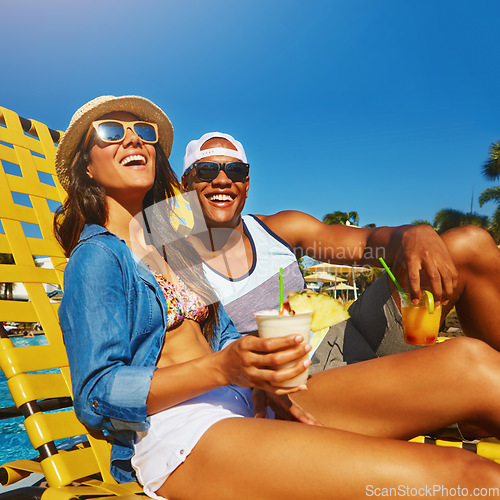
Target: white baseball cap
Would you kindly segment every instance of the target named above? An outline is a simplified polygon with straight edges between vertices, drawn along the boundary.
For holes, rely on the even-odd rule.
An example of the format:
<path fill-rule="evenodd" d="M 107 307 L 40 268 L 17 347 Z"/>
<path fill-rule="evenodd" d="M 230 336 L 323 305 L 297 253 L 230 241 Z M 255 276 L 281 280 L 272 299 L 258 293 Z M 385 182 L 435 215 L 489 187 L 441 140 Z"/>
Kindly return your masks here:
<path fill-rule="evenodd" d="M 193 163 L 209 156 L 228 156 L 233 157 L 247 164 L 247 160 L 244 149 L 241 143 L 228 134 L 217 132 L 211 132 L 203 135 L 200 139 L 189 142 L 186 148 L 186 153 L 184 158 L 183 171 L 183 176 Z M 201 148 L 206 142 L 213 138 L 223 138 L 230 142 L 237 150 L 219 147 L 201 150 Z"/>

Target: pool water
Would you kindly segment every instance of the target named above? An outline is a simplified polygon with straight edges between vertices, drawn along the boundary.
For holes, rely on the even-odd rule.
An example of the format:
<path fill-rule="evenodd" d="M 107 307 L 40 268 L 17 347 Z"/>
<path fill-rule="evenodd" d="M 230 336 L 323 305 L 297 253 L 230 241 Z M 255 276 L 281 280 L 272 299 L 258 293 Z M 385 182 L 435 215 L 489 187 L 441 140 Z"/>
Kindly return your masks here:
<path fill-rule="evenodd" d="M 23 421 L 23 417 L 17 417 L 4 420 L 0 420 L 0 465 L 13 460 L 24 458 L 32 458 L 39 455 L 33 448 L 25 431 Z M 39 335 L 30 338 L 18 337 L 10 337 L 15 346 L 23 346 L 46 345 L 48 343 L 44 335 Z M 14 405 L 7 386 L 7 381 L 2 372 L 0 370 L 0 407 L 9 407 Z"/>

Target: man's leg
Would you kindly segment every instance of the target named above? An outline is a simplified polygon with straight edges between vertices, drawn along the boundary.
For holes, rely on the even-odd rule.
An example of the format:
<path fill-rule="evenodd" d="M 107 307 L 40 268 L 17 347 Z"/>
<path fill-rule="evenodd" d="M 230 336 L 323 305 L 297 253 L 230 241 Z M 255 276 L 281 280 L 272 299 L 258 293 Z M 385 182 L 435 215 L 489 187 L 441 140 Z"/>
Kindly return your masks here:
<path fill-rule="evenodd" d="M 463 330 L 466 335 L 483 340 L 499 351 L 500 349 L 500 250 L 487 232 L 475 226 L 468 226 L 449 230 L 442 237 L 458 270 L 459 276 L 458 285 L 448 304 L 442 308 L 442 323 L 451 310 L 455 306 Z M 313 358 L 312 373 L 329 368 L 368 359 L 370 350 L 378 357 L 421 348 L 404 343 L 402 328 L 399 297 L 395 287 L 385 273 L 364 292 L 349 310 L 351 317 L 348 321 L 332 328 L 318 348 Z"/>
<path fill-rule="evenodd" d="M 310 375 L 330 368 L 334 368 L 348 364 L 375 358 L 377 356 L 360 333 L 354 327 L 351 319 L 332 325 L 312 357 L 312 364 L 309 370 Z"/>
<path fill-rule="evenodd" d="M 364 291 L 356 302 L 352 304 L 349 310 L 351 318 L 331 327 L 327 334 L 312 357 L 313 364 L 310 368 L 310 373 L 315 373 L 320 371 L 377 357 L 415 349 L 415 346 L 410 346 L 404 342 L 402 330 L 401 314 L 391 295 L 386 274 L 384 274 Z"/>
<path fill-rule="evenodd" d="M 349 310 L 353 326 L 363 337 L 377 356 L 383 356 L 420 348 L 405 343 L 403 334 L 401 313 L 398 307 L 399 299 L 392 292 L 387 274 L 385 273 L 368 287 Z"/>
<path fill-rule="evenodd" d="M 459 282 L 455 292 L 449 304 L 444 307 L 443 315 L 448 313 L 454 305 L 463 330 L 466 335 L 483 340 L 500 351 L 500 250 L 487 232 L 475 226 L 467 226 L 448 230 L 442 237 L 458 270 L 459 276 Z"/>

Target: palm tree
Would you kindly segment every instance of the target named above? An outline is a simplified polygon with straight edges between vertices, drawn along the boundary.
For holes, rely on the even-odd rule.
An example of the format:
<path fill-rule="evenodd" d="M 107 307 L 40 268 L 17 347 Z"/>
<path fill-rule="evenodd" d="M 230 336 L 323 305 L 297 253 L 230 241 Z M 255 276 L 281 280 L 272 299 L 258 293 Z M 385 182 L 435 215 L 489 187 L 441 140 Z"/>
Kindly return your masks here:
<path fill-rule="evenodd" d="M 500 141 L 491 144 L 489 149 L 488 158 L 484 163 L 482 167 L 482 172 L 485 177 L 490 180 L 497 180 L 500 176 Z"/>
<path fill-rule="evenodd" d="M 432 226 L 434 225 L 430 222 L 426 220 L 422 219 L 418 219 L 411 222 L 412 225 L 428 225 Z"/>
<path fill-rule="evenodd" d="M 458 227 L 470 224 L 478 226 L 484 229 L 488 229 L 489 225 L 489 219 L 487 216 L 483 216 L 473 212 L 466 213 L 455 209 L 441 209 L 435 216 L 433 226 L 440 235 L 447 230 L 456 227 Z"/>
<path fill-rule="evenodd" d="M 0 298 L 7 300 L 13 300 L 13 293 L 14 283 L 0 283 Z M 11 254 L 7 254 L 1 253 L 0 256 L 0 264 L 14 264 L 15 262 Z"/>
<path fill-rule="evenodd" d="M 490 228 L 490 233 L 497 243 L 500 241 L 500 187 L 486 188 L 479 197 L 480 206 L 489 201 L 493 201 L 497 203 L 497 207 L 493 216 Z M 497 180 L 500 176 L 500 141 L 491 144 L 488 153 L 488 159 L 483 163 L 482 172 L 485 177 L 490 180 Z"/>
<path fill-rule="evenodd" d="M 359 216 L 357 212 L 345 212 L 337 211 L 335 212 L 326 214 L 323 218 L 323 223 L 331 225 L 335 224 L 348 225 L 353 225 L 358 226 Z"/>
<path fill-rule="evenodd" d="M 384 270 L 376 267 L 368 267 L 367 270 L 359 274 L 356 278 L 356 282 L 358 286 L 360 294 L 364 291 L 380 277 Z M 352 279 L 352 275 L 349 275 L 349 284 L 353 285 Z"/>
<path fill-rule="evenodd" d="M 493 201 L 497 203 L 497 207 L 493 215 L 491 225 L 490 232 L 497 243 L 500 241 L 500 185 L 495 187 L 485 189 L 481 194 L 479 198 L 479 203 L 481 207 L 489 201 Z"/>

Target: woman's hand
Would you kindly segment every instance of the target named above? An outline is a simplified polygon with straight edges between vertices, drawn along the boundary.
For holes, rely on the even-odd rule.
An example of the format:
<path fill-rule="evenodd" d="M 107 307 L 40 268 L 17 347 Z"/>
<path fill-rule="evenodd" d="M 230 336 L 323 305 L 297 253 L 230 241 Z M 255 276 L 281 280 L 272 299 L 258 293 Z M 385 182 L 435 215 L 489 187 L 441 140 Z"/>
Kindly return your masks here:
<path fill-rule="evenodd" d="M 234 384 L 243 387 L 256 387 L 277 394 L 283 394 L 295 392 L 304 388 L 302 387 L 283 388 L 276 385 L 300 374 L 309 367 L 311 363 L 309 359 L 303 360 L 304 356 L 311 350 L 310 344 L 302 344 L 304 338 L 300 335 L 293 335 L 268 339 L 263 339 L 248 335 L 235 341 L 220 352 L 221 360 L 220 368 L 224 375 L 227 384 Z M 281 367 L 289 362 L 294 364 L 286 369 Z"/>

